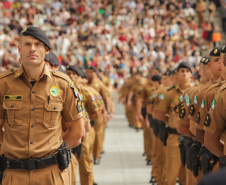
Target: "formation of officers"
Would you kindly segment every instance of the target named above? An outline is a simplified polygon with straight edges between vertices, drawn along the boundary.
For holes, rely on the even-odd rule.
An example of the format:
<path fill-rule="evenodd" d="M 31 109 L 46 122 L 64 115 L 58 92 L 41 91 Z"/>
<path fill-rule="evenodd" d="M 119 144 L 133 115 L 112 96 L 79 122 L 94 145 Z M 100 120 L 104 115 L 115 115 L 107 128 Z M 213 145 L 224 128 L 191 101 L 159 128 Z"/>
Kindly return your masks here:
<path fill-rule="evenodd" d="M 20 56 L 20 67 L 15 70 L 13 69 L 0 73 L 0 132 L 1 154 L 0 161 L 0 178 L 2 185 L 76 185 L 77 167 L 79 166 L 80 181 L 82 185 L 94 185 L 93 164 L 99 164 L 103 148 L 105 128 L 114 111 L 113 101 L 111 96 L 108 78 L 100 71 L 99 72 L 93 67 L 87 67 L 86 73 L 74 66 L 68 66 L 64 72 L 67 74 L 62 73 L 63 69 L 59 67 L 59 62 L 56 55 L 51 50 L 51 46 L 45 33 L 40 29 L 36 27 L 29 27 L 21 33 L 20 42 L 18 49 Z"/>
<path fill-rule="evenodd" d="M 152 165 L 151 178 L 149 183 L 161 185 L 174 185 L 178 182 L 182 185 L 194 185 L 203 183 L 201 179 L 208 174 L 219 170 L 226 165 L 225 154 L 226 156 L 226 147 L 224 147 L 226 124 L 226 82 L 226 60 L 225 56 L 226 50 L 226 46 L 219 48 L 214 48 L 209 54 L 209 56 L 204 57 L 200 60 L 199 69 L 200 81 L 195 84 L 191 83 L 192 71 L 191 66 L 186 62 L 181 62 L 175 70 L 168 70 L 163 75 L 158 67 L 153 67 L 149 76 L 144 78 L 134 67 L 131 77 L 127 79 L 124 85 L 119 92 L 119 100 L 125 105 L 126 115 L 128 119 L 129 125 L 137 130 L 143 128 L 144 144 L 144 150 L 146 155 L 147 165 Z M 224 180 L 221 184 L 225 184 Z"/>

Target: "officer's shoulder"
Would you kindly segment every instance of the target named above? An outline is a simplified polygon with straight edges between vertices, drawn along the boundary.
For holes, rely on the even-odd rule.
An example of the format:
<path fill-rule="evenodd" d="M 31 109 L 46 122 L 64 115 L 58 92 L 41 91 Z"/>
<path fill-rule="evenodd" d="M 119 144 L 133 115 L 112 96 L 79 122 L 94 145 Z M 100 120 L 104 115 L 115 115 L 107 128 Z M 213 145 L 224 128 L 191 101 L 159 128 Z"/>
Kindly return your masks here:
<path fill-rule="evenodd" d="M 222 81 L 221 82 L 217 82 L 211 85 L 207 90 L 208 92 L 216 88 L 220 88 L 218 87 L 221 86 L 226 83 Z"/>
<path fill-rule="evenodd" d="M 226 81 L 224 81 L 223 83 L 222 81 L 222 85 L 219 89 L 219 92 L 225 91 L 226 89 Z"/>
<path fill-rule="evenodd" d="M 15 69 L 14 71 L 14 69 L 10 69 L 5 71 L 1 73 L 0 74 L 0 79 L 4 78 L 10 75 L 14 74 Z"/>
<path fill-rule="evenodd" d="M 52 73 L 53 75 L 66 81 L 69 83 L 71 83 L 71 80 L 68 75 L 64 74 L 63 72 L 57 71 L 52 71 Z"/>
<path fill-rule="evenodd" d="M 170 85 L 167 89 L 167 91 L 169 91 L 175 88 L 177 86 L 173 85 L 171 87 Z"/>

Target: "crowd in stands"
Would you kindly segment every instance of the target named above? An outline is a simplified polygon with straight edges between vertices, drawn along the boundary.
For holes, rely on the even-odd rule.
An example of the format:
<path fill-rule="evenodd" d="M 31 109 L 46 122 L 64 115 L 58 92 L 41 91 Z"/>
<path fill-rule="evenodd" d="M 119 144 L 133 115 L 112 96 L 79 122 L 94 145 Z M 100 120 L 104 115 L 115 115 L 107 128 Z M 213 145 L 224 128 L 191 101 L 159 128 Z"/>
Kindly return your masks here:
<path fill-rule="evenodd" d="M 121 83 L 123 79 L 129 75 L 133 67 L 138 68 L 144 75 L 148 74 L 149 69 L 154 66 L 160 66 L 163 72 L 170 68 L 173 69 L 179 63 L 183 61 L 189 62 L 193 67 L 194 78 L 197 78 L 198 65 L 201 57 L 201 49 L 200 42 L 201 38 L 206 39 L 207 49 L 212 50 L 212 34 L 210 35 L 209 31 L 219 33 L 219 28 L 213 29 L 213 23 L 207 22 L 199 15 L 199 24 L 195 18 L 197 12 L 202 14 L 208 8 L 213 18 L 216 7 L 215 3 L 210 6 L 198 4 L 205 1 L 201 0 L 197 4 L 193 4 L 191 0 L 83 0 L 49 0 L 45 1 L 31 0 L 3 0 L 0 4 L 0 72 L 9 68 L 18 66 L 19 55 L 17 49 L 20 32 L 28 26 L 37 26 L 44 30 L 49 37 L 53 52 L 56 53 L 62 66 L 75 65 L 83 69 L 87 64 L 102 69 L 111 79 L 113 84 L 115 82 Z M 217 34 L 214 44 L 218 46 L 220 42 Z M 203 29 L 203 34 L 199 34 L 199 27 Z M 225 7 L 224 1 L 222 1 L 222 8 Z M 225 18 L 221 20 L 225 22 Z"/>

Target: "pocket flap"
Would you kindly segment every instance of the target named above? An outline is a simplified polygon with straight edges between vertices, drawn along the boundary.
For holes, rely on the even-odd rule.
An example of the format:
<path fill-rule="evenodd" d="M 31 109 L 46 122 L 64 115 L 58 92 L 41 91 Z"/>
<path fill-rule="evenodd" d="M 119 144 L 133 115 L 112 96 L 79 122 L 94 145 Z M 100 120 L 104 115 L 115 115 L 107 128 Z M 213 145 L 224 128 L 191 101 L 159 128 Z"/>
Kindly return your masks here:
<path fill-rule="evenodd" d="M 50 102 L 48 105 L 48 102 L 45 102 L 45 109 L 49 111 L 62 111 L 63 107 L 62 103 L 58 102 Z"/>
<path fill-rule="evenodd" d="M 11 110 L 22 109 L 22 101 L 3 101 L 3 108 L 6 109 L 10 110 L 11 108 Z"/>

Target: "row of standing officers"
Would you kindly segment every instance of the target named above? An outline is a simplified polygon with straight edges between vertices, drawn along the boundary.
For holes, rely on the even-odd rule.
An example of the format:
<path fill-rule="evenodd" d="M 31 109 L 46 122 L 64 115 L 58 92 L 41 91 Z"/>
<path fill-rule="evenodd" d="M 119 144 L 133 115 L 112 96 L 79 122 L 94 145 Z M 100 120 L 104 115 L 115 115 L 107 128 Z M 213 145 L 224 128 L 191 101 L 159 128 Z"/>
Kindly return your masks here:
<path fill-rule="evenodd" d="M 77 167 L 79 164 L 79 172 L 81 185 L 94 185 L 93 164 L 99 164 L 103 149 L 104 135 L 105 128 L 114 111 L 113 101 L 109 89 L 109 80 L 102 73 L 98 73 L 94 67 L 87 67 L 86 73 L 74 66 L 68 66 L 65 72 L 67 75 L 59 71 L 59 62 L 56 55 L 51 51 L 51 46 L 45 33 L 40 29 L 36 27 L 29 27 L 21 33 L 18 49 L 20 56 L 20 67 L 15 70 L 13 69 L 0 73 L 0 139 L 1 146 L 0 169 L 0 178 L 2 185 L 17 185 L 21 184 L 28 185 L 76 185 Z"/>
<path fill-rule="evenodd" d="M 151 178 L 150 183 L 161 185 L 174 185 L 178 182 L 183 185 L 191 185 L 199 183 L 203 176 L 218 170 L 226 165 L 225 159 L 226 149 L 224 148 L 226 115 L 224 100 L 226 87 L 225 83 L 226 77 L 226 58 L 225 60 L 226 47 L 214 48 L 207 57 L 203 57 L 200 61 L 199 68 L 200 82 L 191 83 L 192 73 L 192 67 L 186 62 L 181 62 L 175 70 L 169 70 L 162 75 L 160 67 L 154 67 L 148 77 L 144 77 L 133 68 L 131 77 L 127 79 L 123 87 L 120 89 L 118 98 L 125 106 L 127 118 L 130 126 L 138 130 L 142 128 L 144 137 L 144 149 L 147 159 L 147 164 L 152 164 Z"/>

